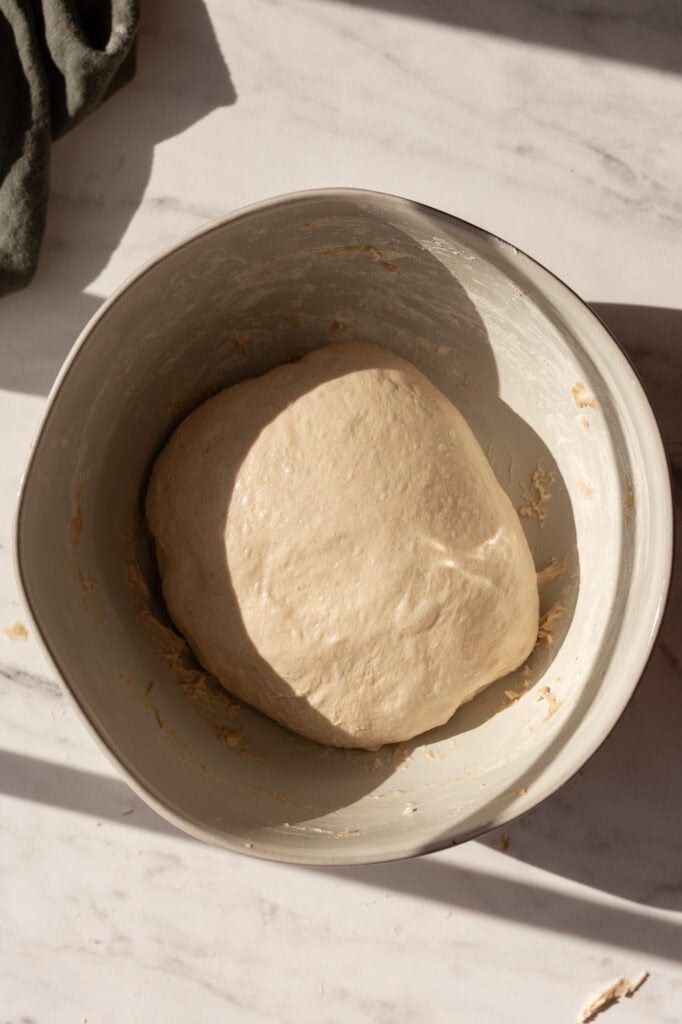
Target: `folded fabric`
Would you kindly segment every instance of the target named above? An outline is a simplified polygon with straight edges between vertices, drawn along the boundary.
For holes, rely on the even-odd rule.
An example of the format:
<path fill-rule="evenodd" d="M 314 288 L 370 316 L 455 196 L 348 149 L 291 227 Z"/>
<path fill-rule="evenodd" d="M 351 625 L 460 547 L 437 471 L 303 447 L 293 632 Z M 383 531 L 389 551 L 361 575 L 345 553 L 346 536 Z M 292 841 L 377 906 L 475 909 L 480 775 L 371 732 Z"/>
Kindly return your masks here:
<path fill-rule="evenodd" d="M 135 40 L 139 18 L 139 0 L 0 0 L 0 295 L 27 285 L 35 271 L 45 224 L 49 174 L 50 143 L 82 119 L 135 74 Z"/>

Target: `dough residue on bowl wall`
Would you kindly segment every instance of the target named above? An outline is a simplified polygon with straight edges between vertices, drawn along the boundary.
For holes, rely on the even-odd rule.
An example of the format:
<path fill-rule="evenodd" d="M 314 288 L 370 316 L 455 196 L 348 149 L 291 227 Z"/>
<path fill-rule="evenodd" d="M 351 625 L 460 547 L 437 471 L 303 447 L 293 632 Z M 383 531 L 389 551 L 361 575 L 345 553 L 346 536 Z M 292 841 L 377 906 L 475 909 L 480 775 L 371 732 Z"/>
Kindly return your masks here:
<path fill-rule="evenodd" d="M 632 481 L 630 475 L 626 473 L 625 476 L 625 488 L 622 502 L 625 513 L 625 526 L 628 527 L 631 523 L 634 512 L 634 495 Z"/>
<path fill-rule="evenodd" d="M 553 646 L 559 629 L 563 621 L 566 610 L 564 606 L 559 602 L 555 602 L 540 618 L 537 646 L 544 640 L 549 647 Z"/>
<path fill-rule="evenodd" d="M 344 245 L 312 250 L 315 255 L 324 258 L 335 258 L 354 257 L 360 255 L 369 255 L 373 261 L 381 266 L 390 273 L 402 274 L 400 268 L 394 263 L 387 259 L 383 251 L 377 245 L 361 244 L 348 244 Z"/>
<path fill-rule="evenodd" d="M 190 701 L 202 719 L 217 738 L 228 747 L 246 756 L 260 758 L 264 756 L 246 740 L 237 724 L 248 711 L 243 705 L 236 703 L 213 677 L 199 667 L 187 642 L 169 625 L 165 623 L 154 613 L 151 593 L 137 557 L 134 536 L 126 537 L 125 562 L 130 590 L 138 613 L 152 634 L 162 660 L 184 694 Z M 154 681 L 148 685 L 142 700 L 152 712 L 160 728 L 169 735 L 176 736 L 165 721 L 152 698 L 158 684 Z"/>
<path fill-rule="evenodd" d="M 537 572 L 537 583 L 539 589 L 552 582 L 563 574 L 567 568 L 567 555 L 560 559 L 556 556 L 552 556 L 545 566 L 541 570 Z"/>
<path fill-rule="evenodd" d="M 547 704 L 547 709 L 543 723 L 548 721 L 558 712 L 563 702 L 557 699 L 557 698 L 549 686 L 545 686 L 540 689 L 537 698 L 538 701 L 544 700 Z"/>
<path fill-rule="evenodd" d="M 361 834 L 361 830 L 348 828 L 342 829 L 333 829 L 333 828 L 283 822 L 279 827 L 285 830 L 305 834 L 322 835 L 334 839 L 343 839 L 355 837 Z"/>
<path fill-rule="evenodd" d="M 520 674 L 520 679 L 514 687 L 509 688 L 504 691 L 505 703 L 506 706 L 515 703 L 529 690 L 531 683 L 531 669 L 527 663 L 522 668 Z"/>
<path fill-rule="evenodd" d="M 106 621 L 96 605 L 96 594 L 97 582 L 96 577 L 85 571 L 78 556 L 83 533 L 86 524 L 82 506 L 82 501 L 87 479 L 81 476 L 76 484 L 72 499 L 72 514 L 69 524 L 68 542 L 70 551 L 71 570 L 80 589 L 83 606 L 96 622 L 101 624 Z"/>
<path fill-rule="evenodd" d="M 597 401 L 587 390 L 585 385 L 581 380 L 572 386 L 571 391 L 575 404 L 579 409 L 590 408 L 596 411 L 599 407 Z"/>
<path fill-rule="evenodd" d="M 73 512 L 70 524 L 70 542 L 72 547 L 76 547 L 80 541 L 84 525 L 84 516 L 81 503 L 85 486 L 85 480 L 81 477 L 77 484 L 73 498 Z"/>
<path fill-rule="evenodd" d="M 535 519 L 542 529 L 546 519 L 546 511 L 545 507 L 552 497 L 550 489 L 556 480 L 556 474 L 554 470 L 545 470 L 539 462 L 533 473 L 529 486 L 520 485 L 521 495 L 525 504 L 518 508 L 518 514 L 522 517 Z"/>

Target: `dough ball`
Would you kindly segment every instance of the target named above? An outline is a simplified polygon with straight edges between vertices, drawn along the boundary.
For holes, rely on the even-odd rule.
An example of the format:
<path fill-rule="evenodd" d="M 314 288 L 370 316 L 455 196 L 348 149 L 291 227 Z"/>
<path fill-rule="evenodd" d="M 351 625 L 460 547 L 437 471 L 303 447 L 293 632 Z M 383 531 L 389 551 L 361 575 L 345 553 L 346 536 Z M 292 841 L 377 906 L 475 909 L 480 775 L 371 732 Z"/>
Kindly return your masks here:
<path fill-rule="evenodd" d="M 533 647 L 538 631 L 538 597 L 534 563 L 517 516 L 462 415 L 413 365 L 380 346 L 347 341 L 316 350 L 298 361 L 224 390 L 194 411 L 177 429 L 155 463 L 147 498 L 147 517 L 156 542 L 164 595 L 170 614 L 200 661 L 227 689 L 293 731 L 328 745 L 371 749 L 410 738 L 447 721 L 460 705 L 523 662 Z"/>

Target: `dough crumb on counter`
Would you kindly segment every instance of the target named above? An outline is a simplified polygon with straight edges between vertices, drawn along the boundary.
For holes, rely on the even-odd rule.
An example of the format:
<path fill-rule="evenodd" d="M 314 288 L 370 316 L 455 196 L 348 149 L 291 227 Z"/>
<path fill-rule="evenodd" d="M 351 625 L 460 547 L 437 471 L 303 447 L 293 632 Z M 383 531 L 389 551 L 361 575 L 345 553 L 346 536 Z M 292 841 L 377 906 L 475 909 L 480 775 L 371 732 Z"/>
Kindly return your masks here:
<path fill-rule="evenodd" d="M 631 998 L 645 982 L 649 978 L 649 972 L 644 969 L 632 982 L 624 978 L 620 978 L 582 1009 L 578 1018 L 580 1024 L 585 1024 L 595 1019 L 597 1015 L 615 1005 L 622 997 Z"/>
<path fill-rule="evenodd" d="M 18 620 L 15 620 L 4 627 L 2 631 L 6 638 L 12 641 L 26 641 L 28 638 L 28 632 L 23 623 Z"/>

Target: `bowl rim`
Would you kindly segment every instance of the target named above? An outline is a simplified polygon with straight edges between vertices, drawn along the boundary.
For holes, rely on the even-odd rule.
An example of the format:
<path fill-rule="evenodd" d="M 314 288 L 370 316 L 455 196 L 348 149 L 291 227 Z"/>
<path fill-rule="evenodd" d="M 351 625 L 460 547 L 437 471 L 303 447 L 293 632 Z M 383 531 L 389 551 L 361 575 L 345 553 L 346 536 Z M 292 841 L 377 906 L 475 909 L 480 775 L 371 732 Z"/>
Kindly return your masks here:
<path fill-rule="evenodd" d="M 28 451 L 20 482 L 13 523 L 13 559 L 21 597 L 40 647 L 70 703 L 103 752 L 133 791 L 167 821 L 195 838 L 245 856 L 278 862 L 314 866 L 349 866 L 405 860 L 455 846 L 502 827 L 543 802 L 565 784 L 601 747 L 623 714 L 651 658 L 668 599 L 673 566 L 674 516 L 670 469 L 659 424 L 639 376 L 626 352 L 590 305 L 541 262 L 499 236 L 456 215 L 421 202 L 378 190 L 338 186 L 301 190 L 272 196 L 215 218 L 155 254 L 124 279 L 84 325 L 62 365 L 49 392 L 40 422 Z M 549 780 L 546 767 L 540 774 L 529 795 L 511 799 L 503 810 L 485 822 L 461 834 L 441 834 L 428 842 L 412 843 L 374 853 L 338 854 L 316 853 L 313 845 L 302 854 L 292 851 L 279 853 L 267 847 L 248 848 L 219 830 L 193 821 L 150 790 L 144 780 L 112 748 L 68 681 L 68 676 L 43 633 L 30 597 L 24 571 L 21 534 L 27 493 L 36 454 L 48 428 L 55 401 L 80 354 L 98 324 L 123 297 L 130 287 L 170 256 L 224 226 L 274 208 L 303 201 L 324 198 L 355 199 L 364 197 L 371 202 L 381 200 L 451 220 L 489 241 L 515 252 L 578 304 L 599 329 L 593 341 L 607 356 L 611 373 L 630 388 L 630 412 L 638 441 L 648 439 L 647 486 L 657 499 L 651 502 L 655 523 L 647 539 L 656 585 L 638 624 L 638 635 L 629 637 L 630 654 L 620 676 L 628 678 L 619 691 L 619 700 L 609 707 L 600 728 L 582 737 L 579 755 Z"/>

